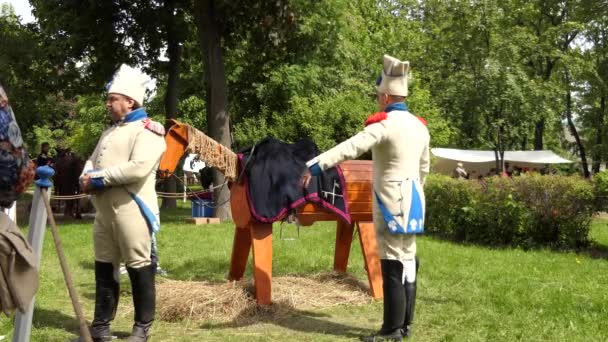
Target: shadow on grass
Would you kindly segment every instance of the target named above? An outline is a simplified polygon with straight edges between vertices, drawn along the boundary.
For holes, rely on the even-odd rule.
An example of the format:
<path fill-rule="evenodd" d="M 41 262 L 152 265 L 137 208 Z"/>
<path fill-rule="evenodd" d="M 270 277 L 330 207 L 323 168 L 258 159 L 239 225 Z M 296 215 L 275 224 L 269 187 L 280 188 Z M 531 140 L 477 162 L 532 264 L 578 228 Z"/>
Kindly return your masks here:
<path fill-rule="evenodd" d="M 452 297 L 446 298 L 434 296 L 434 297 L 422 295 L 417 296 L 417 298 L 418 302 L 425 302 L 429 304 L 436 304 L 441 305 L 452 304 L 461 306 L 465 305 L 465 304 L 463 300 L 456 299 Z"/>
<path fill-rule="evenodd" d="M 34 308 L 33 325 L 36 329 L 41 328 L 46 328 L 61 329 L 79 336 L 80 334 L 79 323 L 75 316 L 70 316 L 56 310 L 50 310 L 42 308 Z M 112 331 L 112 334 L 121 339 L 126 338 L 130 336 L 130 332 L 118 331 Z M 78 341 L 78 338 L 76 338 L 69 341 Z M 90 326 L 90 321 L 87 320 L 87 325 Z"/>
<path fill-rule="evenodd" d="M 593 259 L 604 259 L 608 260 L 608 245 L 591 240 L 587 246 L 576 247 L 556 247 L 539 245 L 525 246 L 515 246 L 507 244 L 499 245 L 495 245 L 478 242 L 468 241 L 437 235 L 428 234 L 426 238 L 441 242 L 445 242 L 456 245 L 466 247 L 477 247 L 489 250 L 522 250 L 527 252 L 540 251 L 544 250 L 559 253 L 573 253 L 585 255 Z"/>
<path fill-rule="evenodd" d="M 56 310 L 50 310 L 36 307 L 34 311 L 33 320 L 33 325 L 37 328 L 51 328 L 62 329 L 69 332 L 77 334 L 79 333 L 79 324 L 75 317 L 70 316 Z"/>
<path fill-rule="evenodd" d="M 291 330 L 306 333 L 312 333 L 325 334 L 353 338 L 372 333 L 373 331 L 368 329 L 364 329 L 330 321 L 325 318 L 331 317 L 326 314 L 297 309 L 287 302 L 276 302 L 269 306 L 258 306 L 252 315 L 251 309 L 246 309 L 230 322 L 215 324 L 211 323 L 207 323 L 200 326 L 201 329 L 228 329 L 242 327 L 262 323 L 270 324 L 282 327 Z"/>
<path fill-rule="evenodd" d="M 165 268 L 168 273 L 167 279 L 179 280 L 204 281 L 226 279 L 230 266 L 230 261 L 224 258 L 207 258 L 195 259 L 191 259 L 184 262 L 181 265 L 175 266 L 170 263 L 163 264 L 163 268 Z"/>
<path fill-rule="evenodd" d="M 608 246 L 603 244 L 598 243 L 594 241 L 593 241 L 590 246 L 578 252 L 581 254 L 583 254 L 588 256 L 593 259 L 604 259 L 608 260 Z"/>
<path fill-rule="evenodd" d="M 82 260 L 79 262 L 79 266 L 83 269 L 88 270 L 94 270 L 95 268 L 95 261 L 93 260 Z"/>
<path fill-rule="evenodd" d="M 175 224 L 183 224 L 186 219 L 190 218 L 192 213 L 190 208 L 181 208 L 165 208 L 161 209 L 161 221 L 164 225 L 166 223 Z"/>
<path fill-rule="evenodd" d="M 79 336 L 80 334 L 79 323 L 75 316 L 70 316 L 56 310 L 50 310 L 42 308 L 34 308 L 33 325 L 36 329 L 41 328 L 46 328 L 61 329 Z M 125 338 L 130 336 L 130 332 L 113 332 L 113 334 L 119 338 Z M 88 320 L 87 322 L 88 326 L 90 323 Z"/>

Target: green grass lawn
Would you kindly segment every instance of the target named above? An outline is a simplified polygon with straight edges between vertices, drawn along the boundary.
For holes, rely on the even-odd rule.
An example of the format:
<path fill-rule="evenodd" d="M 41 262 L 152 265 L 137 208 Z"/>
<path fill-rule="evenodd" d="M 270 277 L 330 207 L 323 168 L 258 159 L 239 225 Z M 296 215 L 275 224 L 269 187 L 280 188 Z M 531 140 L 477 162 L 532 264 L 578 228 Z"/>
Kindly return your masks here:
<path fill-rule="evenodd" d="M 413 341 L 608 341 L 608 295 L 605 286 L 608 282 L 608 232 L 607 221 L 596 220 L 592 229 L 593 248 L 583 253 L 566 253 L 543 250 L 493 249 L 468 245 L 461 245 L 428 237 L 419 238 L 418 247 L 421 264 Z M 288 316 L 275 319 L 261 318 L 245 324 L 214 322 L 193 322 L 171 323 L 156 321 L 151 341 L 346 341 L 376 330 L 381 323 L 382 302 L 374 302 L 366 305 L 336 307 L 311 311 L 295 311 Z M 189 214 L 188 208 L 162 213 L 163 228 L 158 237 L 162 266 L 169 271 L 169 279 L 223 281 L 227 273 L 234 228 L 228 224 L 196 227 L 182 223 Z M 37 296 L 32 341 L 65 341 L 75 337 L 78 329 L 50 234 L 46 235 L 41 268 L 41 285 Z M 322 223 L 302 229 L 298 240 L 278 239 L 278 224 L 275 229 L 274 250 L 274 275 L 320 273 L 332 268 L 335 230 L 333 224 Z M 87 319 L 92 319 L 94 300 L 94 283 L 91 220 L 59 222 L 62 240 Z M 133 313 L 130 302 L 128 278 L 123 278 L 121 303 L 114 327 L 115 332 L 126 334 L 130 331 Z M 358 243 L 353 243 L 349 271 L 365 281 L 365 273 Z M 12 335 L 12 318 L 3 317 L 0 321 L 0 335 Z M 296 237 L 295 227 L 285 225 L 282 236 Z M 249 268 L 245 277 L 252 276 Z"/>

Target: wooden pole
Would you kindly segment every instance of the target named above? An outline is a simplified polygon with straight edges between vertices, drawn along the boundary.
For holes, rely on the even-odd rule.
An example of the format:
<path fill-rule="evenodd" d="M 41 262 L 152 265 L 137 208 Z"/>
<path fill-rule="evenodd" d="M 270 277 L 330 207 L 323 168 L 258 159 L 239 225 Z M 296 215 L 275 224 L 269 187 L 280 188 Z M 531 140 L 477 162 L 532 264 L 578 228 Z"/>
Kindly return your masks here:
<path fill-rule="evenodd" d="M 183 191 L 183 203 L 185 203 L 187 198 L 186 193 L 187 195 L 187 187 L 188 183 L 187 176 L 184 170 Z"/>
<path fill-rule="evenodd" d="M 70 274 L 65 256 L 52 211 L 48 197 L 46 188 L 42 188 L 43 198 L 47 213 L 50 222 L 51 230 L 56 249 L 66 284 L 75 313 L 79 322 L 81 336 L 85 342 L 92 342 L 92 338 L 84 317 L 77 293 L 74 288 L 72 279 Z"/>
<path fill-rule="evenodd" d="M 74 288 L 63 250 L 50 204 L 48 189 L 52 184 L 49 179 L 54 174 L 54 170 L 47 166 L 37 168 L 37 172 L 40 178 L 36 183 L 37 186 L 32 204 L 32 210 L 30 218 L 30 225 L 31 229 L 28 239 L 32 245 L 37 257 L 37 269 L 39 267 L 46 220 L 48 218 L 63 274 L 68 290 L 80 327 L 81 337 L 86 342 L 93 342 L 79 302 L 77 293 Z M 30 340 L 34 301 L 30 305 L 30 306 L 24 315 L 17 314 L 15 325 L 15 331 L 13 339 L 14 342 L 26 342 Z"/>

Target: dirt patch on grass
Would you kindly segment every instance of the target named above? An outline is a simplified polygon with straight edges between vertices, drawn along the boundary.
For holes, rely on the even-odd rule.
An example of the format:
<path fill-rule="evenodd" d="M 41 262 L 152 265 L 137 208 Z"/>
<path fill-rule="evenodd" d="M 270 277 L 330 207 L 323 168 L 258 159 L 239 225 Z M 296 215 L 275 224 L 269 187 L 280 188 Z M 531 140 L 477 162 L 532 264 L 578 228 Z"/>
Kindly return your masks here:
<path fill-rule="evenodd" d="M 341 305 L 354 305 L 368 303 L 372 301 L 369 291 L 369 287 L 353 276 L 348 274 L 336 273 L 323 273 L 306 277 L 300 276 L 285 276 L 273 278 L 273 305 L 267 306 L 258 306 L 255 301 L 253 293 L 254 289 L 252 281 L 226 282 L 218 283 L 166 280 L 157 284 L 157 314 L 161 320 L 172 322 L 185 320 L 200 321 L 229 321 L 263 315 L 269 315 L 275 317 L 287 315 L 294 310 L 305 310 L 331 307 Z"/>

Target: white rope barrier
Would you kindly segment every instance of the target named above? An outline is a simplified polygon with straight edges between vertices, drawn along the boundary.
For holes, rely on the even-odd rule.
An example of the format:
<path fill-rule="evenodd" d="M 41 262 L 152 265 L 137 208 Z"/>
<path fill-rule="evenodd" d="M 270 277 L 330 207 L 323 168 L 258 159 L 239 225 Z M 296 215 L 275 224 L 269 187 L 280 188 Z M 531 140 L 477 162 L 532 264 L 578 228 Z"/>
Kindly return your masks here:
<path fill-rule="evenodd" d="M 177 199 L 185 197 L 195 197 L 214 192 L 214 190 L 221 188 L 229 182 L 227 181 L 219 185 L 211 187 L 207 190 L 195 191 L 188 191 L 184 193 L 180 192 L 165 192 L 157 191 L 157 197 L 162 198 L 177 198 Z M 52 200 L 75 200 L 84 198 L 88 198 L 91 194 L 79 194 L 75 195 L 51 195 L 50 198 Z M 27 191 L 28 194 L 33 194 L 33 191 Z"/>

